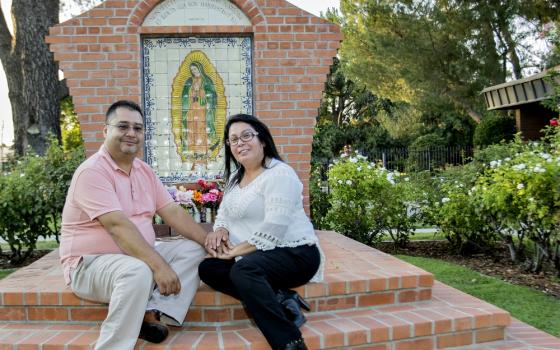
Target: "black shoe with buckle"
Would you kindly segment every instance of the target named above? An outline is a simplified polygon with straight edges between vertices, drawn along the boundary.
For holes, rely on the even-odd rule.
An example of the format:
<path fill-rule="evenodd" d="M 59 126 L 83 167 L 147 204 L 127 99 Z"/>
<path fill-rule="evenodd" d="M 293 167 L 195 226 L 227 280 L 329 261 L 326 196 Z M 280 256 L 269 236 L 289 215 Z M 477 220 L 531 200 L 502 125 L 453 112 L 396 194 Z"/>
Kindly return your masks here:
<path fill-rule="evenodd" d="M 151 310 L 146 313 L 154 312 L 156 321 L 143 321 L 140 329 L 139 338 L 140 338 L 152 343 L 160 343 L 164 341 L 167 337 L 169 333 L 168 327 L 164 324 L 160 322 L 160 315 L 159 311 L 155 310 Z"/>
<path fill-rule="evenodd" d="M 306 321 L 306 319 L 302 312 L 300 308 L 304 308 L 305 310 L 310 311 L 310 306 L 297 292 L 290 290 L 279 290 L 277 293 L 277 299 L 284 307 L 286 315 L 298 328 L 302 326 Z"/>

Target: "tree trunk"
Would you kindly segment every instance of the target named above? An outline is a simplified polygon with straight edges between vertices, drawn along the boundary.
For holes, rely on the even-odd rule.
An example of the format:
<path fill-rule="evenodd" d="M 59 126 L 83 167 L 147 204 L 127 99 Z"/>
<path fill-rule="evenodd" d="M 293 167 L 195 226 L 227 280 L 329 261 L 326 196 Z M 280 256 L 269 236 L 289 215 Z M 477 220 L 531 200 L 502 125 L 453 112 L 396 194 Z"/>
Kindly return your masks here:
<path fill-rule="evenodd" d="M 58 23 L 59 0 L 18 0 L 12 2 L 11 12 L 14 23 L 14 36 L 11 35 L 3 16 L 0 20 L 0 57 L 6 73 L 9 91 L 15 135 L 14 147 L 17 154 L 22 155 L 29 145 L 37 154 L 45 154 L 49 133 L 61 140 L 61 132 L 59 122 L 60 116 L 58 70 L 58 66 L 54 61 L 53 56 L 44 40 L 50 26 Z"/>

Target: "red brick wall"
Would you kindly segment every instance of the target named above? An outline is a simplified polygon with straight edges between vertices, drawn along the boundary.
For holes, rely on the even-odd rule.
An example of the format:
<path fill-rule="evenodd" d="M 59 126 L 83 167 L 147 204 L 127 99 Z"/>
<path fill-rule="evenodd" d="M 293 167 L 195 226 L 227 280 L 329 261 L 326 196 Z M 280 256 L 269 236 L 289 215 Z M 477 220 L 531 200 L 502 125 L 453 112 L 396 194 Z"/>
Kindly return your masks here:
<path fill-rule="evenodd" d="M 254 48 L 253 56 L 254 102 L 256 115 L 271 127 L 281 153 L 294 168 L 304 183 L 305 202 L 308 207 L 308 188 L 311 146 L 315 122 L 326 77 L 342 38 L 338 26 L 308 13 L 283 0 L 230 0 L 250 18 L 252 26 L 225 26 L 139 27 L 147 15 L 161 0 L 108 0 L 97 7 L 77 17 L 51 28 L 47 41 L 66 78 L 79 120 L 88 155 L 94 153 L 103 141 L 104 112 L 111 103 L 122 98 L 130 99 L 142 104 L 141 87 L 141 34 L 167 34 L 186 35 L 225 33 L 252 33 Z"/>

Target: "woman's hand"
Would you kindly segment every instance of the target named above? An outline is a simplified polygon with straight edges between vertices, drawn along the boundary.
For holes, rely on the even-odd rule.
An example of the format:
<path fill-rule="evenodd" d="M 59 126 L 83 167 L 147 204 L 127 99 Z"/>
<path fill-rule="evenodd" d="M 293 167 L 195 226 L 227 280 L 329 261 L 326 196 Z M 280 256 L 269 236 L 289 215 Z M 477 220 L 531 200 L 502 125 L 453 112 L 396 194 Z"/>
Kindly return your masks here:
<path fill-rule="evenodd" d="M 218 254 L 222 254 L 227 253 L 231 250 L 232 246 L 231 242 L 229 240 L 229 233 L 226 229 L 222 228 L 218 228 L 216 231 L 208 233 L 206 237 L 204 245 L 206 249 L 213 257 L 217 257 Z"/>
<path fill-rule="evenodd" d="M 234 246 L 226 252 L 220 253 L 217 256 L 217 258 L 227 260 L 232 259 L 238 256 L 242 256 L 248 254 L 257 250 L 255 246 L 247 242 L 244 242 Z"/>

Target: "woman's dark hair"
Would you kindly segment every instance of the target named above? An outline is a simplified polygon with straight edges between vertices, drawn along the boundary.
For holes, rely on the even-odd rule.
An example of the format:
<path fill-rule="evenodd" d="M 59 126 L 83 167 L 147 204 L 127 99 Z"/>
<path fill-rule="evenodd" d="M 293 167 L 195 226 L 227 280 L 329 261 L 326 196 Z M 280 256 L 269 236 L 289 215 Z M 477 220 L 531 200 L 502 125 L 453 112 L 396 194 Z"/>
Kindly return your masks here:
<path fill-rule="evenodd" d="M 229 131 L 232 124 L 239 122 L 243 122 L 248 124 L 259 134 L 256 136 L 264 145 L 264 157 L 262 161 L 262 166 L 266 168 L 266 158 L 274 158 L 280 160 L 282 160 L 278 152 L 271 134 L 270 131 L 266 125 L 254 116 L 246 114 L 237 114 L 228 117 L 225 127 L 224 134 L 225 156 L 225 169 L 224 176 L 227 182 L 226 189 L 229 189 L 239 183 L 243 177 L 245 170 L 243 166 L 234 158 L 230 147 L 225 143 L 229 136 Z M 232 162 L 235 166 L 235 169 L 231 170 Z M 233 177 L 230 180 L 231 173 L 234 173 Z"/>

